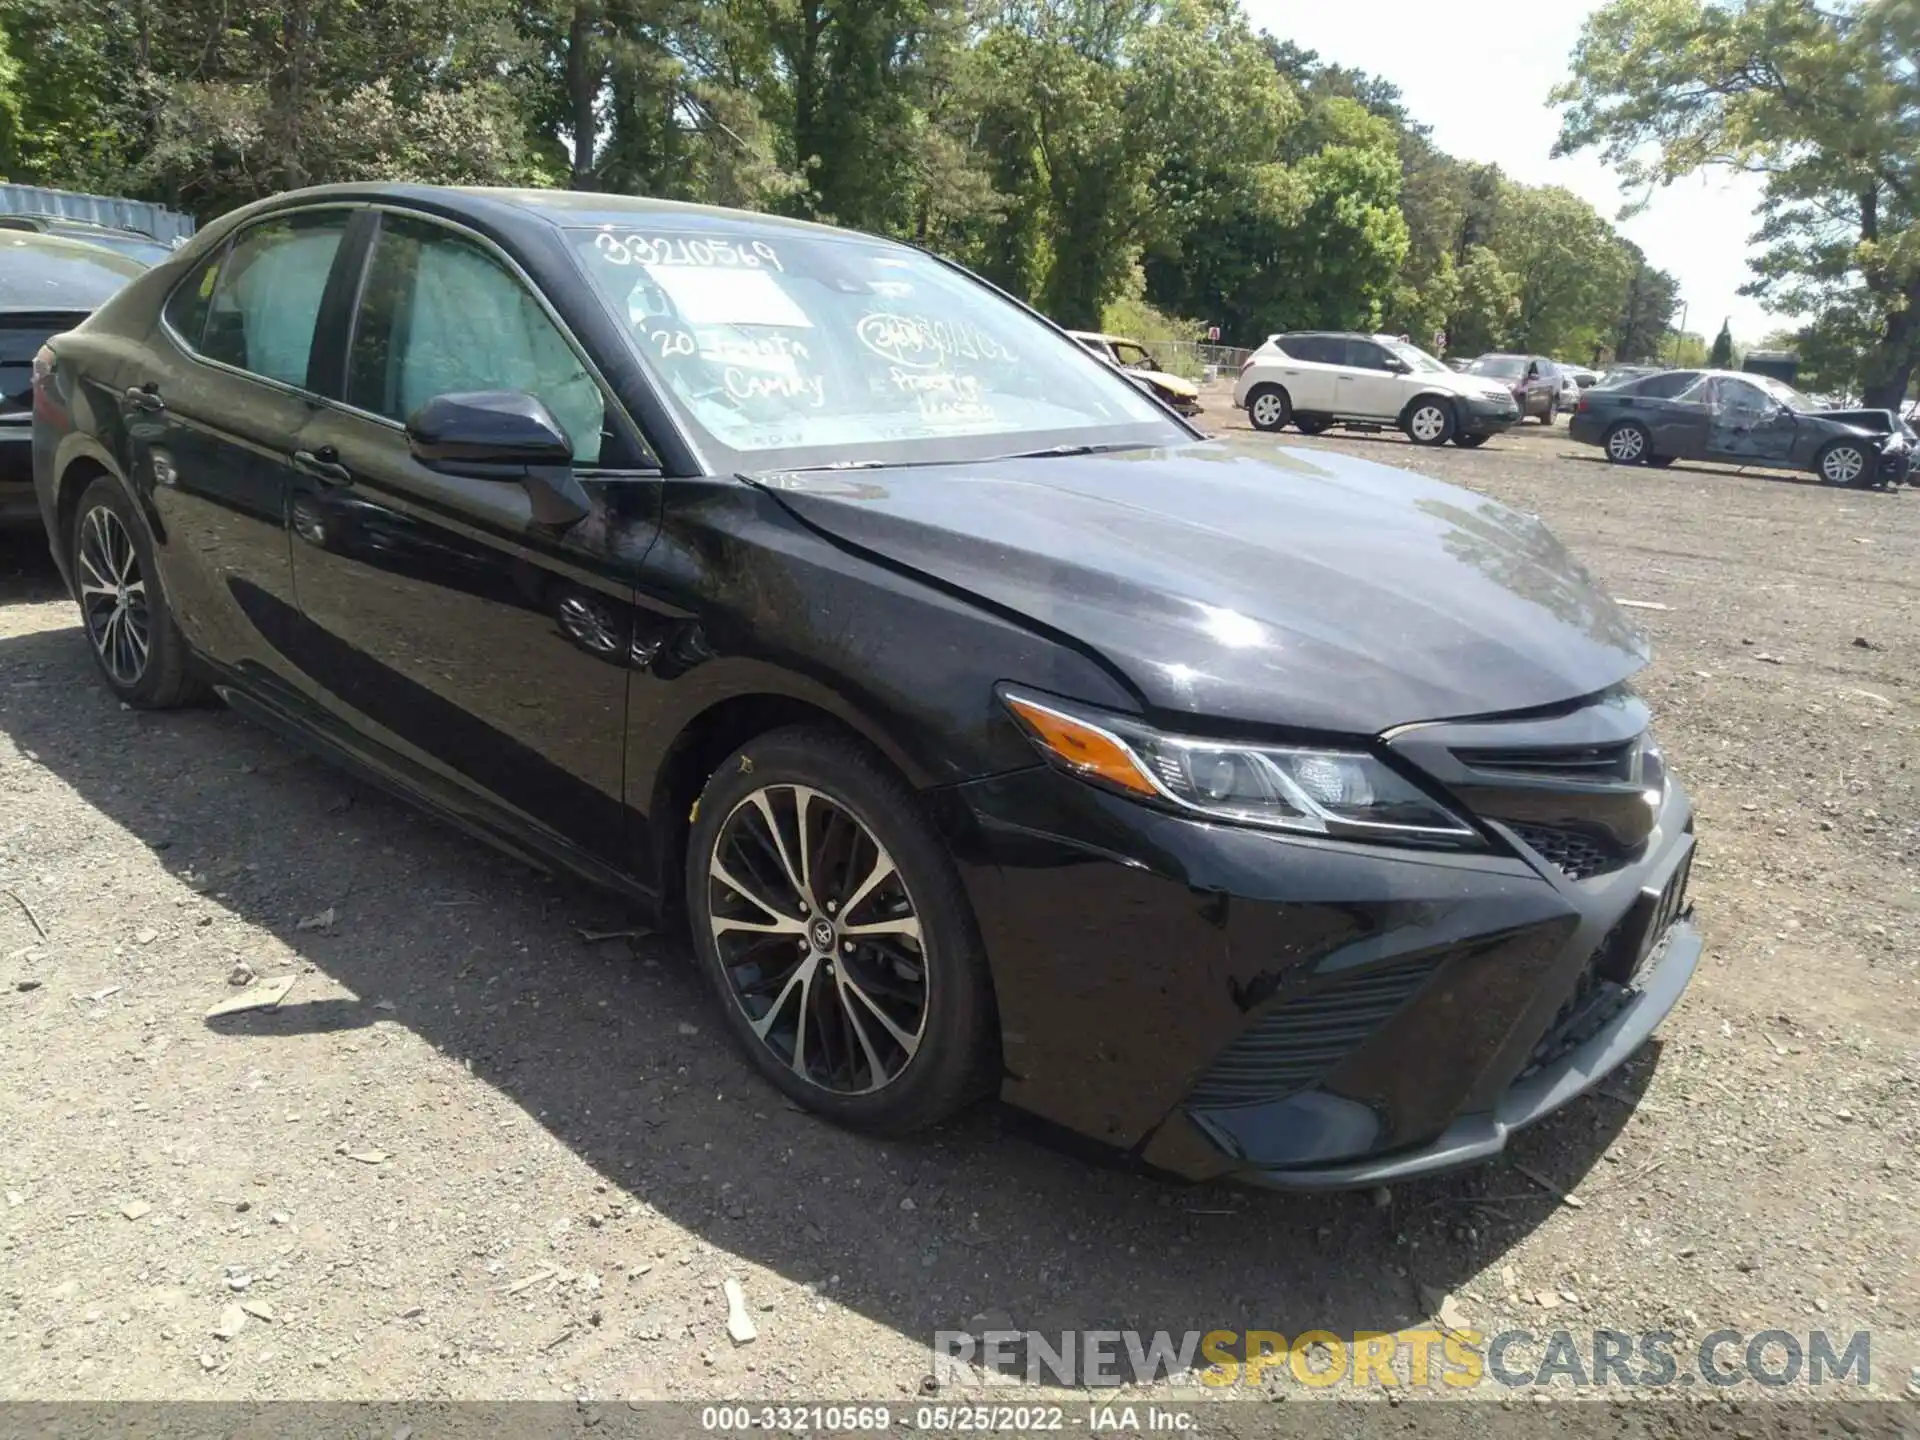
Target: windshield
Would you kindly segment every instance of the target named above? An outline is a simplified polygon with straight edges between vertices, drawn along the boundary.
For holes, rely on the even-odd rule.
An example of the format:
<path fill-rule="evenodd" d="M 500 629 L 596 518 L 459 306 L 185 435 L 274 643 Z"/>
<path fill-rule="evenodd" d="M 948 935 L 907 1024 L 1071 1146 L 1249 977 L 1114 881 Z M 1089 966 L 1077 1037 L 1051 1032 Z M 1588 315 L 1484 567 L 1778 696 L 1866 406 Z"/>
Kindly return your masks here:
<path fill-rule="evenodd" d="M 93 310 L 147 268 L 138 261 L 91 245 L 28 232 L 0 231 L 0 307 L 14 309 Z"/>
<path fill-rule="evenodd" d="M 1822 408 L 1817 402 L 1799 392 L 1786 383 L 1770 377 L 1753 375 L 1746 377 L 1765 391 L 1774 399 L 1796 411 L 1805 412 Z"/>
<path fill-rule="evenodd" d="M 1414 372 L 1431 371 L 1446 372 L 1448 367 L 1431 355 L 1410 343 L 1395 341 L 1383 341 L 1384 348 L 1410 366 Z"/>
<path fill-rule="evenodd" d="M 1477 359 L 1469 366 L 1469 372 L 1501 378 L 1518 378 L 1525 373 L 1527 362 L 1523 356 L 1490 356 Z"/>
<path fill-rule="evenodd" d="M 966 276 L 917 251 L 861 237 L 770 227 L 676 227 L 669 222 L 658 228 L 572 231 L 574 247 L 599 293 L 629 332 L 652 374 L 716 463 L 747 470 L 988 458 L 1063 445 L 1160 445 L 1190 439 L 1151 399 L 1073 342 Z"/>

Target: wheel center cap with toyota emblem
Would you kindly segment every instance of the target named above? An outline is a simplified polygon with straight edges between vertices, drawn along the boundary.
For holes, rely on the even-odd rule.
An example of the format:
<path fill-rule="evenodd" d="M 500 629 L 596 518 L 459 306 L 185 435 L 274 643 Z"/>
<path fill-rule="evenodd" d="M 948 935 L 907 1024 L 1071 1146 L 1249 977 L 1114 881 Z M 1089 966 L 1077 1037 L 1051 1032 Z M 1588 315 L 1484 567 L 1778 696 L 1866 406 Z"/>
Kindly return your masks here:
<path fill-rule="evenodd" d="M 816 917 L 811 923 L 809 929 L 809 937 L 814 948 L 822 953 L 832 953 L 836 936 L 833 923 L 823 917 Z"/>

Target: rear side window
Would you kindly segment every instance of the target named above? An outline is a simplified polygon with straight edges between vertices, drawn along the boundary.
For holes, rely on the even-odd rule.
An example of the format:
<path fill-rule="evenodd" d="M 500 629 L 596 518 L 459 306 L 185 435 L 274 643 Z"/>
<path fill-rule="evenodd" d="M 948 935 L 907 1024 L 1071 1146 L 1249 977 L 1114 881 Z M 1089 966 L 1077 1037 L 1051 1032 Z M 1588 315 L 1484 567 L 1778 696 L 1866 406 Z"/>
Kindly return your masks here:
<path fill-rule="evenodd" d="M 1628 387 L 1636 394 L 1650 398 L 1667 399 L 1676 398 L 1695 385 L 1702 378 L 1699 372 L 1666 372 L 1650 377 Z"/>
<path fill-rule="evenodd" d="M 206 357 L 290 386 L 306 387 L 308 363 L 328 278 L 349 218 L 345 211 L 320 211 L 273 218 L 236 237 L 215 279 L 198 352 Z"/>
<path fill-rule="evenodd" d="M 227 252 L 223 245 L 213 256 L 192 271 L 176 288 L 168 300 L 163 312 L 166 322 L 189 348 L 199 350 L 219 273 L 220 266 Z"/>
<path fill-rule="evenodd" d="M 1334 344 L 1325 337 L 1301 335 L 1297 336 L 1281 336 L 1277 342 L 1285 354 L 1291 358 L 1308 363 L 1343 363 L 1344 357 L 1335 352 Z"/>

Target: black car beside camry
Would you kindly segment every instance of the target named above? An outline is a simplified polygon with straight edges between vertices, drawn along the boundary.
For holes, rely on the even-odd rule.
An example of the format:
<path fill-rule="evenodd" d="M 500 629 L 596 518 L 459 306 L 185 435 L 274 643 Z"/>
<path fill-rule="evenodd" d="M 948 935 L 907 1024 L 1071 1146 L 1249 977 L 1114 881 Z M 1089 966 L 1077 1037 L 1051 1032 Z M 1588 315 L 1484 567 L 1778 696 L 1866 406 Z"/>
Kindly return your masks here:
<path fill-rule="evenodd" d="M 905 246 L 795 221 L 625 197 L 363 185 L 292 192 L 223 217 L 36 359 L 34 457 L 39 506 L 105 685 L 132 706 L 176 706 L 205 691 L 524 858 L 611 886 L 684 923 L 735 1041 L 771 1084 L 833 1121 L 891 1134 L 930 1126 L 987 1092 L 1165 1173 L 1312 1189 L 1384 1183 L 1482 1159 L 1618 1067 L 1676 1002 L 1702 951 L 1686 895 L 1694 827 L 1629 682 L 1647 652 L 1619 611 L 1539 523 L 1474 494 L 1341 455 L 1208 440 L 1038 316 L 952 266 Z"/>
<path fill-rule="evenodd" d="M 1824 408 L 1776 378 L 1741 372 L 1675 370 L 1658 372 L 1582 392 L 1568 435 L 1577 442 L 1601 447 L 1611 463 L 1663 468 L 1680 459 L 1807 471 L 1828 484 L 1859 488 L 1915 482 L 1920 476 L 1920 445 L 1910 427 L 1890 410 Z"/>

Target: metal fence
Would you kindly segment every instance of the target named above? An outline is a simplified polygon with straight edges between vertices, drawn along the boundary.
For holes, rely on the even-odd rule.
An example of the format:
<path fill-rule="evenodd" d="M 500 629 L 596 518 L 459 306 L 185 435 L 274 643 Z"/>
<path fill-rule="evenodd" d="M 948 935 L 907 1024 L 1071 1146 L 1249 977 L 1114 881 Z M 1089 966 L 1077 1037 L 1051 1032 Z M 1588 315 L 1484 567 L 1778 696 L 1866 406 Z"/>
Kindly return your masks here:
<path fill-rule="evenodd" d="M 1165 370 L 1198 382 L 1203 382 L 1219 378 L 1236 378 L 1241 366 L 1252 352 L 1248 349 L 1201 342 L 1169 341 L 1142 342 Z"/>
<path fill-rule="evenodd" d="M 0 214 L 28 214 L 57 216 L 142 232 L 167 245 L 193 234 L 197 224 L 192 217 L 149 202 L 13 184 L 0 184 Z"/>

